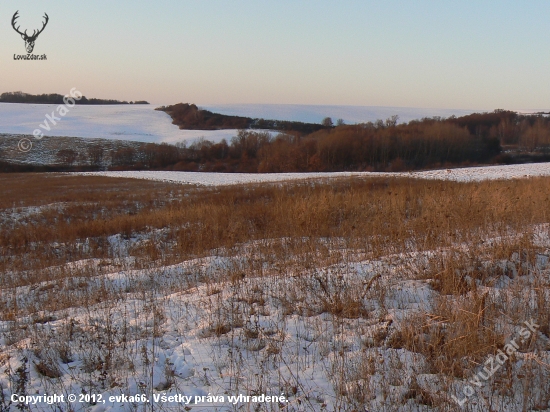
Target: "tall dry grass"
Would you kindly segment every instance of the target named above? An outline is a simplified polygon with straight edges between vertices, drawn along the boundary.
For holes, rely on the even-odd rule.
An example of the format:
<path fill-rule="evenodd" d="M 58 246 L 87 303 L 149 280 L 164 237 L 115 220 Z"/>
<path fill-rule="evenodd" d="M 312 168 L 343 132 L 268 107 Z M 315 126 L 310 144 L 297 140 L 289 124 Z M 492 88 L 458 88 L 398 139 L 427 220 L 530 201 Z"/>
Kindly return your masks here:
<path fill-rule="evenodd" d="M 0 247 L 5 252 L 0 267 L 3 273 L 12 270 L 39 271 L 45 267 L 78 259 L 114 257 L 106 238 L 120 233 L 127 238 L 157 230 L 155 241 L 131 250 L 138 257 L 156 260 L 159 256 L 167 262 L 175 262 L 193 256 L 201 256 L 216 248 L 230 248 L 242 243 L 264 239 L 311 239 L 334 238 L 342 240 L 347 246 L 359 249 L 374 256 L 395 252 L 440 248 L 463 242 L 481 242 L 484 236 L 491 233 L 501 235 L 524 230 L 525 226 L 547 222 L 550 208 L 550 179 L 542 179 L 462 183 L 400 179 L 346 179 L 323 183 L 307 182 L 282 185 L 247 186 L 200 189 L 178 185 L 144 181 L 58 175 L 0 175 L 2 189 Z M 43 206 L 39 212 L 26 212 L 30 206 Z M 37 280 L 35 275 L 29 274 L 32 283 Z M 87 241 L 87 248 L 76 246 Z"/>
<path fill-rule="evenodd" d="M 162 297 L 178 292 L 195 293 L 204 284 L 205 326 L 199 333 L 202 339 L 240 339 L 259 364 L 264 357 L 284 368 L 283 347 L 291 341 L 285 334 L 285 317 L 297 315 L 313 325 L 303 339 L 318 344 L 323 358 L 332 355 L 326 366 L 336 388 L 338 411 L 369 403 L 376 392 L 372 374 L 383 373 L 383 386 L 404 385 L 398 351 L 406 350 L 425 361 L 419 372 L 441 377 L 447 391 L 453 379 L 467 379 L 483 361 L 501 347 L 512 332 L 505 326 L 533 318 L 541 325 L 540 331 L 549 338 L 550 284 L 535 268 L 539 253 L 549 254 L 536 240 L 535 228 L 549 222 L 550 178 L 466 183 L 389 178 L 347 179 L 209 188 L 135 180 L 75 176 L 26 174 L 0 176 L 3 194 L 0 204 L 0 318 L 13 323 L 6 337 L 15 345 L 31 332 L 35 343 L 45 339 L 28 326 L 18 328 L 24 316 L 35 326 L 74 307 L 106 311 L 102 326 L 91 330 L 109 344 L 96 348 L 91 338 L 83 344 L 96 356 L 85 361 L 86 374 L 100 369 L 110 380 L 117 381 L 117 363 L 133 362 L 124 350 L 130 338 L 110 324 L 115 305 L 130 296 L 143 303 L 153 322 L 143 330 L 153 339 L 162 335 L 165 317 Z M 426 286 L 433 294 L 428 310 L 413 311 L 402 321 L 394 321 L 396 288 L 403 279 Z M 164 276 L 164 266 L 194 258 L 215 255 L 229 259 L 223 270 L 205 273 L 197 269 Z M 407 396 L 429 409 L 454 410 L 446 398 L 412 382 Z M 38 350 L 36 368 L 43 377 L 56 376 L 55 356 L 68 361 L 73 356 L 70 348 L 57 341 L 56 354 Z M 350 264 L 363 261 L 380 261 L 399 268 L 398 272 L 379 273 L 368 279 L 349 275 Z M 98 275 L 127 269 L 150 269 L 146 278 L 133 278 L 124 288 L 117 288 Z M 352 356 L 344 338 L 349 331 L 360 331 L 375 324 L 382 325 L 373 335 L 363 334 L 363 350 Z M 515 285 L 499 296 L 486 292 L 504 278 L 521 279 L 534 276 L 532 283 Z M 281 322 L 268 330 L 256 320 L 279 311 Z M 144 365 L 150 365 L 155 355 L 139 348 L 136 336 L 134 356 L 142 356 Z M 329 332 L 313 320 L 322 313 L 333 319 Z M 280 383 L 292 393 L 306 392 L 297 380 Z M 543 382 L 548 371 L 538 363 L 530 371 Z M 390 352 L 390 362 L 382 365 L 372 351 Z M 67 318 L 65 334 L 71 335 L 76 327 Z M 227 362 L 234 370 L 245 367 L 232 358 Z M 499 379 L 511 386 L 515 379 L 499 375 Z M 129 247 L 122 252 L 118 246 L 126 241 Z M 392 397 L 388 395 L 388 410 L 392 410 Z"/>

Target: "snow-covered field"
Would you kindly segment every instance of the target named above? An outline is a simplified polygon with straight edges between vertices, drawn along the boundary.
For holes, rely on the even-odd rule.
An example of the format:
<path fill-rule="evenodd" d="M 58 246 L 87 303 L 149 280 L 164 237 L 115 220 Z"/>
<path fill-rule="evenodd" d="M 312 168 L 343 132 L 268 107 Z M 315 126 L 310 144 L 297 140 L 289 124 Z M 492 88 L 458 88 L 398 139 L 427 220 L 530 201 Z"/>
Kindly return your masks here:
<path fill-rule="evenodd" d="M 203 131 L 183 130 L 172 124 L 170 116 L 163 112 L 153 110 L 160 105 L 150 105 L 76 106 L 70 110 L 66 116 L 48 131 L 42 130 L 46 136 L 59 136 L 112 139 L 159 143 L 173 143 L 194 140 L 201 137 L 217 142 L 225 138 L 229 141 L 236 134 L 236 130 Z M 289 105 L 248 105 L 207 105 L 199 107 L 224 114 L 246 116 L 254 118 L 260 118 L 320 123 L 324 117 L 341 118 L 349 124 L 385 119 L 395 114 L 399 115 L 400 123 L 424 117 L 459 115 L 470 114 L 471 110 L 410 108 L 394 107 Z M 46 116 L 56 109 L 57 105 L 16 104 L 0 103 L 0 133 L 9 134 L 32 135 L 33 131 L 43 124 Z"/>
<path fill-rule="evenodd" d="M 113 248 L 120 251 L 121 259 L 76 261 L 50 270 L 53 277 L 57 272 L 86 269 L 89 274 L 17 288 L 20 309 L 70 295 L 75 300 L 98 294 L 114 297 L 110 301 L 34 315 L 23 321 L 33 325 L 24 332 L 12 321 L 0 321 L 0 359 L 10 359 L 0 385 L 32 395 L 47 393 L 74 394 L 93 394 L 101 397 L 99 402 L 74 401 L 68 410 L 97 412 L 147 410 L 179 410 L 256 411 L 363 411 L 412 412 L 453 410 L 426 407 L 428 402 L 457 407 L 451 396 L 466 402 L 462 410 L 515 412 L 521 410 L 525 369 L 529 370 L 529 386 L 543 389 L 550 373 L 543 365 L 550 363 L 550 339 L 539 333 L 531 346 L 523 345 L 509 364 L 495 376 L 506 380 L 505 372 L 517 377 L 507 393 L 494 391 L 490 383 L 481 382 L 470 399 L 462 394 L 480 368 L 472 366 L 464 380 L 432 373 L 426 355 L 402 346 L 399 340 L 408 323 L 424 319 L 440 296 L 422 276 L 427 268 L 445 252 L 440 250 L 393 255 L 371 260 L 341 248 L 343 262 L 278 276 L 278 263 L 269 264 L 254 252 L 269 245 L 267 241 L 244 245 L 241 255 L 229 258 L 216 255 L 149 270 L 124 270 L 132 260 L 124 257 L 131 245 L 147 240 L 116 235 L 108 239 Z M 479 282 L 479 290 L 508 309 L 506 319 L 498 322 L 498 328 L 509 340 L 516 337 L 524 319 L 515 315 L 530 299 L 514 292 L 531 286 L 537 280 L 550 281 L 548 254 L 541 254 L 527 276 L 517 274 L 526 268 L 517 254 L 509 261 L 481 261 L 487 268 L 506 268 L 490 282 Z M 342 300 L 362 303 L 362 313 L 337 316 L 329 308 Z M 233 401 L 237 395 L 285 396 L 278 402 Z M 262 275 L 238 276 L 251 259 L 262 263 Z M 49 410 L 43 400 L 34 410 Z M 429 328 L 446 326 L 434 319 Z M 529 396 L 545 397 L 535 388 Z M 121 400 L 125 396 L 140 396 L 134 401 Z M 549 246 L 547 235 L 540 243 Z M 326 244 L 337 248 L 335 239 Z M 528 364 L 534 358 L 541 366 Z"/>
<path fill-rule="evenodd" d="M 173 124 L 169 115 L 163 112 L 154 110 L 158 105 L 127 105 L 77 106 L 72 109 L 48 131 L 41 129 L 46 136 L 60 136 L 90 138 L 98 138 L 158 143 L 174 143 L 193 140 L 201 137 L 213 141 L 220 141 L 225 138 L 229 141 L 238 132 L 234 130 L 205 131 L 197 130 L 181 130 Z M 58 105 L 15 104 L 0 103 L 0 133 L 9 134 L 32 135 L 33 131 L 40 128 L 40 124 L 44 124 L 46 115 L 51 115 Z"/>
<path fill-rule="evenodd" d="M 459 181 L 472 181 L 525 178 L 539 176 L 550 176 L 550 163 L 530 164 L 478 167 L 455 169 L 448 169 L 418 172 L 396 173 L 356 172 L 314 173 L 274 173 L 270 174 L 190 172 L 150 171 L 115 171 L 79 173 L 85 175 L 95 175 L 111 177 L 131 178 L 211 186 L 228 185 L 248 183 L 277 182 L 291 180 L 316 179 L 325 179 L 343 177 L 388 177 L 392 176 Z"/>

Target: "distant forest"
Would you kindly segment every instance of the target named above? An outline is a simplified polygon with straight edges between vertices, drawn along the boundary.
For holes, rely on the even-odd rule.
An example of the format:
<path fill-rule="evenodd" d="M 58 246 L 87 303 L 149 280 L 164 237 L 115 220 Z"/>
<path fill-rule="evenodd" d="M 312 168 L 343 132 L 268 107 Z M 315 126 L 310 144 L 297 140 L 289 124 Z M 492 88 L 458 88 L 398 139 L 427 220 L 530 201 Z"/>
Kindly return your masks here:
<path fill-rule="evenodd" d="M 99 147 L 80 154 L 68 148 L 57 153 L 60 168 L 84 166 L 89 170 L 161 170 L 229 172 L 310 172 L 333 171 L 402 171 L 493 164 L 505 164 L 550 161 L 550 118 L 542 114 L 527 115 L 505 110 L 497 110 L 490 113 L 477 113 L 466 116 L 445 118 L 437 117 L 420 119 L 404 124 L 397 124 L 398 117 L 352 125 L 346 125 L 339 121 L 337 126 L 329 126 L 331 119 L 325 119 L 323 127 L 313 133 L 288 132 L 272 133 L 250 129 L 241 129 L 229 142 L 225 140 L 216 143 L 201 139 L 190 145 L 146 144 L 134 147 L 123 147 L 107 152 Z M 4 167 L 5 172 L 12 169 Z"/>
<path fill-rule="evenodd" d="M 63 104 L 63 100 L 64 96 L 59 94 L 49 94 L 33 95 L 19 91 L 17 92 L 5 92 L 0 95 L 0 103 L 17 103 L 40 104 Z M 80 100 L 76 100 L 76 104 L 83 105 L 113 105 L 136 104 L 150 104 L 146 101 L 140 101 L 130 102 L 107 99 L 87 98 L 84 95 Z"/>
<path fill-rule="evenodd" d="M 327 129 L 327 126 L 321 124 L 307 123 L 292 121 L 269 120 L 261 119 L 254 119 L 246 117 L 225 115 L 198 108 L 195 104 L 179 103 L 179 104 L 168 106 L 163 106 L 156 109 L 165 112 L 171 116 L 173 120 L 173 124 L 178 125 L 180 129 L 199 130 L 240 129 L 264 129 L 289 132 L 297 132 L 301 134 L 308 134 L 323 129 Z"/>

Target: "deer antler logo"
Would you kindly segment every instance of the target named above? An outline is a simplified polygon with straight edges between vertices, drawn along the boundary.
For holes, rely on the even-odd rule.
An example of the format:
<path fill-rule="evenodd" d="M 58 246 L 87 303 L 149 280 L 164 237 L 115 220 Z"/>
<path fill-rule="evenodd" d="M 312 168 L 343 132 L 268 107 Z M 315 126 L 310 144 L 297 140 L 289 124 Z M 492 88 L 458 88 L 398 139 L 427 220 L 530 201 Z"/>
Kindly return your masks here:
<path fill-rule="evenodd" d="M 27 35 L 27 29 L 24 33 L 19 30 L 20 26 L 16 27 L 16 21 L 19 16 L 17 11 L 13 16 L 12 21 L 12 26 L 17 33 L 19 33 L 25 42 L 25 46 L 28 54 L 32 53 L 35 45 L 35 42 L 40 33 L 42 32 L 48 23 L 49 19 L 48 14 L 44 13 L 45 22 L 43 22 L 43 26 L 39 31 L 35 30 L 31 36 Z"/>

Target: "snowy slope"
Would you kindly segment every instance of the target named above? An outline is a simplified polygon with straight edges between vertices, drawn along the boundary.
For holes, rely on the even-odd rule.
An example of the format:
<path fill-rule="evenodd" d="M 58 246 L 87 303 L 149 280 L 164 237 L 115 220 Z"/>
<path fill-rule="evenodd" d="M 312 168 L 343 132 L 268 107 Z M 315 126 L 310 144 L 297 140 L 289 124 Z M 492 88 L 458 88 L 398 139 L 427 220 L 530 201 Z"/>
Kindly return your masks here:
<path fill-rule="evenodd" d="M 158 105 L 104 105 L 99 106 L 76 106 L 49 131 L 44 131 L 46 136 L 89 137 L 159 143 L 173 143 L 186 140 L 194 140 L 200 137 L 217 142 L 224 138 L 228 140 L 236 134 L 236 130 L 205 131 L 179 130 L 177 126 L 172 125 L 170 116 L 163 112 L 154 110 Z M 348 124 L 385 119 L 395 114 L 399 115 L 400 123 L 424 117 L 471 114 L 472 110 L 437 109 L 364 106 L 325 106 L 303 105 L 204 105 L 199 107 L 224 114 L 246 116 L 254 118 L 260 118 L 320 123 L 324 117 L 331 116 L 335 122 L 340 117 Z M 0 103 L 0 133 L 29 135 L 43 123 L 46 115 L 51 114 L 57 105 L 18 104 Z"/>
<path fill-rule="evenodd" d="M 170 116 L 163 112 L 154 110 L 156 105 L 102 105 L 98 106 L 75 106 L 49 131 L 42 130 L 46 136 L 63 136 L 89 138 L 99 138 L 159 143 L 174 143 L 187 140 L 194 140 L 201 137 L 214 141 L 220 141 L 224 138 L 229 140 L 232 136 L 236 135 L 236 130 L 205 131 L 197 130 L 181 130 L 172 123 Z M 30 135 L 43 124 L 47 115 L 51 115 L 58 105 L 11 104 L 7 103 L 0 103 L 0 133 Z"/>

